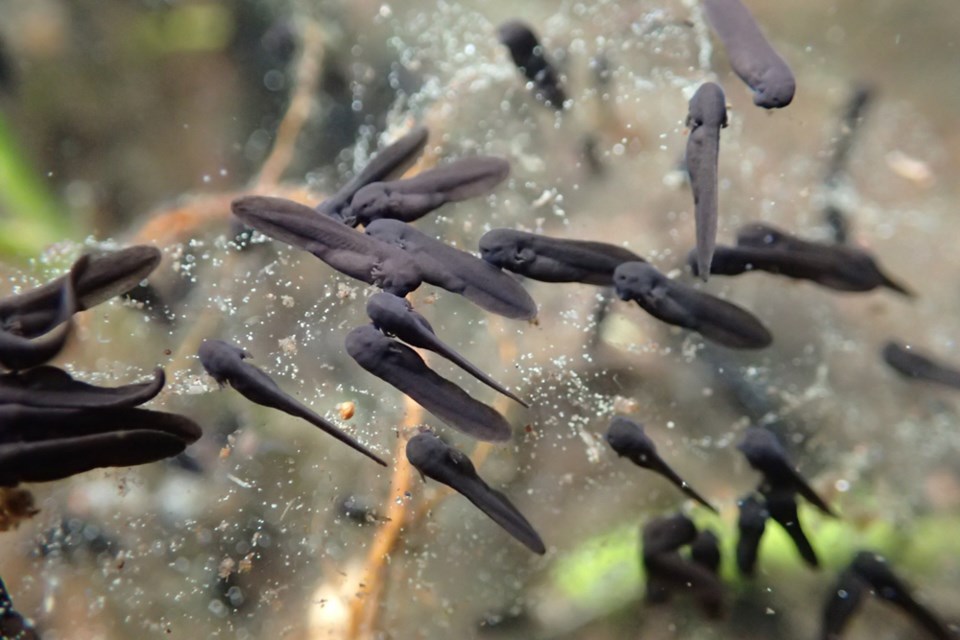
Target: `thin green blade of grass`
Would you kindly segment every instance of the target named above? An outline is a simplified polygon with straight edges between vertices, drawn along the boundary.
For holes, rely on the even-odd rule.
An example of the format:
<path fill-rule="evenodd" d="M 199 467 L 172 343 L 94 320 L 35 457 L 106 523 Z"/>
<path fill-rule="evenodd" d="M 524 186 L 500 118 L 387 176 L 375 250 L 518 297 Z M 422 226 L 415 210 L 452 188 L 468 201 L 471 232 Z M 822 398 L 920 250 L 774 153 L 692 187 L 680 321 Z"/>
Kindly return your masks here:
<path fill-rule="evenodd" d="M 24 156 L 4 116 L 0 112 L 0 257 L 23 260 L 34 256 L 53 243 L 74 236 L 74 230 L 62 207 Z"/>

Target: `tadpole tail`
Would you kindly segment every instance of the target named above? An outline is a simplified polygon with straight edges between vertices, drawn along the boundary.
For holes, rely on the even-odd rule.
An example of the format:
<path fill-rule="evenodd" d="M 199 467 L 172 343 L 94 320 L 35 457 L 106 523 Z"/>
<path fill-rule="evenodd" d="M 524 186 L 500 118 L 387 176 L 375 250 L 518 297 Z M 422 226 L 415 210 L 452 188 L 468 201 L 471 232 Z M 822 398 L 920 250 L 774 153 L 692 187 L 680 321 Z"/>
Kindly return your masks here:
<path fill-rule="evenodd" d="M 174 456 L 184 451 L 187 445 L 185 441 L 173 435 L 157 431 L 140 429 L 81 435 L 77 437 L 67 437 L 39 442 L 26 442 L 8 445 L 0 445 L 0 486 L 11 486 L 19 482 L 43 482 L 57 480 L 98 468 L 136 466 Z"/>
<path fill-rule="evenodd" d="M 359 189 L 374 182 L 380 182 L 401 174 L 414 164 L 426 145 L 429 133 L 424 126 L 416 126 L 410 132 L 383 149 L 352 179 L 332 196 L 318 205 L 315 210 L 320 213 L 340 220 L 344 219 L 343 212 Z"/>
<path fill-rule="evenodd" d="M 387 462 L 369 450 L 356 440 L 328 421 L 310 409 L 285 394 L 281 393 L 286 401 L 275 407 L 290 415 L 303 419 L 382 466 L 387 467 Z"/>
<path fill-rule="evenodd" d="M 918 624 L 930 633 L 932 637 L 942 640 L 954 640 L 958 637 L 952 633 L 949 629 L 931 610 L 921 604 L 908 594 L 899 594 L 895 598 L 887 598 L 890 602 L 902 610 Z"/>
<path fill-rule="evenodd" d="M 650 575 L 656 577 L 656 582 L 673 590 L 690 590 L 695 597 L 699 605 L 710 618 L 720 618 L 723 610 L 723 586 L 718 577 L 707 568 L 684 559 L 675 553 L 664 553 L 644 559 L 644 563 Z"/>
<path fill-rule="evenodd" d="M 789 469 L 794 478 L 795 485 L 799 493 L 809 502 L 824 514 L 836 518 L 840 516 L 827 504 L 798 472 L 791 466 Z"/>
<path fill-rule="evenodd" d="M 37 338 L 24 337 L 5 330 L 0 330 L 0 364 L 13 371 L 25 370 L 44 364 L 57 356 L 65 346 L 73 329 L 72 315 L 77 312 L 78 304 L 76 287 L 79 279 L 89 264 L 89 256 L 84 256 L 75 262 L 68 276 L 62 280 L 59 306 L 56 317 L 52 321 L 49 330 Z"/>
<path fill-rule="evenodd" d="M 455 278 L 463 283 L 460 294 L 475 304 L 488 311 L 510 319 L 523 320 L 533 320 L 537 314 L 537 304 L 520 283 L 507 274 L 487 263 L 482 263 L 491 269 L 487 275 L 489 281 L 482 277 L 474 279 L 470 273 L 458 272 Z"/>
<path fill-rule="evenodd" d="M 845 569 L 840 575 L 829 595 L 823 611 L 821 634 L 821 640 L 840 640 L 845 629 L 854 615 L 859 609 L 866 590 L 861 580 L 849 569 Z"/>
<path fill-rule="evenodd" d="M 109 388 L 99 387 L 73 379 L 69 374 L 57 368 L 48 366 L 40 366 L 18 374 L 0 376 L 0 403 L 13 403 L 37 407 L 74 408 L 130 408 L 145 403 L 158 395 L 165 383 L 165 375 L 162 368 L 155 368 L 152 381 Z M 42 390 L 43 394 L 36 394 L 35 390 Z"/>
<path fill-rule="evenodd" d="M 766 524 L 769 514 L 764 503 L 753 494 L 749 494 L 738 501 L 739 514 L 738 519 L 738 537 L 736 549 L 736 561 L 741 574 L 748 577 L 753 577 L 757 560 L 760 542 L 765 531 Z"/>
<path fill-rule="evenodd" d="M 508 177 L 510 170 L 509 162 L 503 158 L 491 156 L 473 156 L 460 159 L 424 172 L 403 182 L 413 185 L 421 185 L 426 193 L 439 193 L 443 195 L 445 202 L 457 202 L 485 195 Z"/>
<path fill-rule="evenodd" d="M 718 196 L 717 169 L 719 150 L 718 140 L 705 136 L 701 150 L 703 156 L 699 161 L 700 166 L 708 169 L 690 180 L 694 195 L 696 238 L 697 271 L 700 278 L 706 283 L 709 279 L 715 249 L 718 224 Z"/>
<path fill-rule="evenodd" d="M 425 331 L 422 337 L 428 344 L 427 348 L 452 362 L 491 388 L 515 401 L 524 407 L 529 409 L 529 404 L 491 378 L 477 367 L 434 335 Z"/>
<path fill-rule="evenodd" d="M 714 513 L 719 514 L 718 510 L 688 484 L 665 462 L 658 457 L 655 462 L 651 461 L 650 469 L 667 479 L 678 488 L 686 495 Z"/>
<path fill-rule="evenodd" d="M 490 487 L 481 478 L 461 478 L 455 485 L 450 485 L 500 526 L 536 554 L 543 555 L 546 550 L 543 541 L 530 523 L 510 501 L 504 494 Z"/>
<path fill-rule="evenodd" d="M 796 502 L 792 496 L 781 496 L 773 498 L 769 497 L 767 505 L 771 518 L 780 524 L 791 538 L 803 560 L 813 567 L 819 567 L 818 557 L 802 528 L 798 516 Z"/>
<path fill-rule="evenodd" d="M 886 287 L 909 298 L 913 298 L 917 296 L 910 288 L 894 280 L 882 272 L 880 272 L 879 275 L 882 286 Z"/>

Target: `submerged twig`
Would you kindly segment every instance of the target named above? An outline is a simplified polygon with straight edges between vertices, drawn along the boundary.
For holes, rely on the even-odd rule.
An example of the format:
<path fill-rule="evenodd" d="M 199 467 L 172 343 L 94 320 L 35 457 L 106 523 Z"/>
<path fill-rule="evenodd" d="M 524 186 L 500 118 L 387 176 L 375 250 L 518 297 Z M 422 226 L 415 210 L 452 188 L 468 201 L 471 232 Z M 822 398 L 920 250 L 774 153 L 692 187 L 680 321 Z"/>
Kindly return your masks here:
<path fill-rule="evenodd" d="M 296 143 L 310 115 L 312 103 L 324 58 L 325 44 L 322 30 L 316 22 L 306 21 L 301 32 L 301 54 L 294 72 L 294 83 L 289 104 L 277 128 L 274 144 L 262 167 L 258 176 L 250 188 L 197 197 L 188 202 L 155 212 L 135 236 L 134 241 L 139 243 L 150 242 L 163 246 L 171 244 L 192 235 L 205 226 L 230 220 L 230 202 L 236 198 L 251 193 L 263 193 L 268 191 L 273 195 L 312 205 L 317 199 L 304 185 L 280 186 L 279 181 L 293 159 L 296 149 Z"/>
<path fill-rule="evenodd" d="M 367 556 L 361 573 L 357 596 L 350 604 L 350 619 L 346 637 L 350 640 L 372 637 L 379 608 L 380 597 L 386 581 L 383 576 L 384 568 L 397 544 L 407 516 L 405 496 L 409 490 L 412 478 L 412 469 L 405 454 L 406 444 L 414 429 L 422 421 L 423 409 L 409 397 L 404 396 L 404 406 L 406 417 L 400 430 L 394 457 L 395 464 L 388 496 L 389 507 L 383 523 L 377 531 Z"/>
<path fill-rule="evenodd" d="M 294 86 L 289 105 L 277 129 L 274 146 L 262 167 L 256 182 L 255 190 L 259 192 L 278 184 L 283 173 L 289 166 L 294 156 L 296 141 L 310 115 L 317 83 L 323 64 L 325 45 L 322 29 L 316 22 L 308 21 L 303 24 L 301 36 L 301 54 L 295 70 Z"/>

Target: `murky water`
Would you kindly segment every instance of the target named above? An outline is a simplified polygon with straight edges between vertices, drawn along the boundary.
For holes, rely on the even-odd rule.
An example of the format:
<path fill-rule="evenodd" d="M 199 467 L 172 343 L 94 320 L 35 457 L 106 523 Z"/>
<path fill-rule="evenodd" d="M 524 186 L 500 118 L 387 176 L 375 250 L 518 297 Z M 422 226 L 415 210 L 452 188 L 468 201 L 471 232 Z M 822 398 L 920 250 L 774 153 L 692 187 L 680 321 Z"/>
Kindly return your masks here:
<path fill-rule="evenodd" d="M 163 463 L 30 486 L 41 513 L 2 536 L 0 570 L 17 607 L 49 638 L 206 637 L 269 638 L 817 638 L 821 609 L 836 575 L 860 547 L 880 550 L 945 620 L 960 620 L 960 472 L 957 392 L 903 380 L 879 359 L 883 343 L 894 336 L 960 364 L 960 315 L 957 201 L 960 7 L 951 2 L 749 2 L 755 16 L 798 77 L 796 101 L 784 110 L 763 112 L 731 70 L 693 2 L 502 2 L 126 3 L 49 1 L 0 4 L 2 35 L 17 74 L 1 100 L 4 120 L 50 199 L 69 215 L 74 237 L 115 238 L 120 244 L 159 239 L 167 258 L 151 282 L 169 312 L 146 313 L 118 300 L 84 315 L 77 339 L 61 360 L 77 377 L 102 384 L 126 384 L 164 365 L 169 387 L 152 406 L 190 415 L 206 431 L 185 465 Z M 869 249 L 884 268 L 918 294 L 912 300 L 888 291 L 852 295 L 763 274 L 713 278 L 700 288 L 751 310 L 774 334 L 774 346 L 758 352 L 733 352 L 656 321 L 633 303 L 607 299 L 600 287 L 523 282 L 540 307 L 536 324 L 500 319 L 439 288 L 424 286 L 410 297 L 444 340 L 533 405 L 525 411 L 437 357 L 429 365 L 503 413 L 516 431 L 512 442 L 486 450 L 405 403 L 401 394 L 360 369 L 343 351 L 344 335 L 367 320 L 362 307 L 372 288 L 339 275 L 312 256 L 258 236 L 242 247 L 233 241 L 227 203 L 240 192 L 276 193 L 316 203 L 414 120 L 432 131 L 424 165 L 480 152 L 509 158 L 512 176 L 490 196 L 442 208 L 417 227 L 467 251 L 491 228 L 508 227 L 623 245 L 691 285 L 683 268 L 694 238 L 692 199 L 681 172 L 688 98 L 707 79 L 724 85 L 731 125 L 720 134 L 720 243 L 732 243 L 737 226 L 760 219 L 814 239 L 828 240 L 827 202 L 843 210 L 853 244 Z M 236 341 L 287 391 L 332 420 L 343 402 L 356 404 L 345 428 L 386 458 L 397 458 L 398 434 L 423 421 L 468 453 L 486 455 L 479 473 L 514 502 L 542 535 L 549 553 L 535 557 L 465 501 L 414 474 L 397 495 L 398 478 L 293 418 L 252 405 L 230 389 L 218 390 L 192 355 L 206 336 Z M 836 522 L 802 506 L 800 515 L 824 566 L 817 572 L 804 565 L 782 533 L 769 525 L 756 578 L 744 581 L 734 569 L 737 499 L 759 481 L 734 446 L 751 423 L 770 426 L 782 434 L 801 471 L 843 516 Z M 640 573 L 639 527 L 650 518 L 683 510 L 722 539 L 727 612 L 721 621 L 705 620 L 689 600 L 647 606 Z M 535 101 L 495 35 L 496 24 L 518 15 L 534 25 L 564 74 L 572 106 L 559 117 Z M 656 477 L 615 456 L 601 437 L 616 413 L 643 422 L 665 458 L 721 510 L 714 517 Z M 864 84 L 876 89 L 838 188 L 823 182 L 847 99 Z M 7 259 L 8 290 L 60 273 L 82 247 L 64 241 L 29 265 Z M 907 618 L 871 601 L 845 637 L 920 638 Z M 313 83 L 289 161 L 276 160 L 277 128 L 293 92 Z M 254 181 L 264 161 L 280 163 L 283 179 Z"/>

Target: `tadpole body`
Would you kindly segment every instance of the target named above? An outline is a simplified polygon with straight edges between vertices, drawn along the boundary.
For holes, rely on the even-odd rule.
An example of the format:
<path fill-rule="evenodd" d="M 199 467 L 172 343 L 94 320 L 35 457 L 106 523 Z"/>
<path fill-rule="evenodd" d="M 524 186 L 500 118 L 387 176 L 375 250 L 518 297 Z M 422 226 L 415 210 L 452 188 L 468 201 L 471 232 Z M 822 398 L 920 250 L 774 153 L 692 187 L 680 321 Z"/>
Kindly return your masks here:
<path fill-rule="evenodd" d="M 690 130 L 686 150 L 685 163 L 690 180 L 694 201 L 696 228 L 696 249 L 698 272 L 703 281 L 708 281 L 718 226 L 718 170 L 720 130 L 728 124 L 725 97 L 720 86 L 710 81 L 700 86 L 689 102 L 689 110 L 686 123 Z"/>
<path fill-rule="evenodd" d="M 621 299 L 635 301 L 646 311 L 663 322 L 698 332 L 709 340 L 730 348 L 741 349 L 762 349 L 772 344 L 772 335 L 755 316 L 743 309 L 730 303 L 668 278 L 647 262 L 629 262 L 620 265 L 615 271 L 614 280 L 617 293 Z"/>
<path fill-rule="evenodd" d="M 377 153 L 364 168 L 346 184 L 316 207 L 317 212 L 344 222 L 345 215 L 354 196 L 360 189 L 370 184 L 383 181 L 400 175 L 415 163 L 425 147 L 429 134 L 428 130 L 422 126 L 416 126 L 409 132 Z"/>
<path fill-rule="evenodd" d="M 690 545 L 690 556 L 692 561 L 708 570 L 715 575 L 718 575 L 722 559 L 719 539 L 713 531 L 709 530 L 703 530 L 698 533 L 696 538 Z"/>
<path fill-rule="evenodd" d="M 795 94 L 796 82 L 792 71 L 785 61 L 773 48 L 763 34 L 750 12 L 740 0 L 701 0 L 708 21 L 722 43 L 734 72 L 754 91 L 754 104 L 767 109 L 781 108 L 790 104 Z"/>
<path fill-rule="evenodd" d="M 353 196 L 349 206 L 344 209 L 342 216 L 345 222 L 351 226 L 368 225 L 375 220 L 383 218 L 411 222 L 415 221 L 447 203 L 458 202 L 487 194 L 509 176 L 510 166 L 506 159 L 489 156 L 476 156 L 463 158 L 422 172 L 412 177 L 384 182 L 373 182 L 359 189 Z"/>
<path fill-rule="evenodd" d="M 626 418 L 618 415 L 612 421 L 605 435 L 605 439 L 618 456 L 627 458 L 640 467 L 648 469 L 664 477 L 689 497 L 715 513 L 718 511 L 711 504 L 684 481 L 658 454 L 655 443 L 646 435 L 642 425 Z"/>
<path fill-rule="evenodd" d="M 902 376 L 921 381 L 930 382 L 960 390 L 960 370 L 939 361 L 917 350 L 910 345 L 889 341 L 882 350 L 882 356 L 885 362 Z"/>
<path fill-rule="evenodd" d="M 485 384 L 527 408 L 527 403 L 498 383 L 437 337 L 431 325 L 422 315 L 417 312 L 407 300 L 386 292 L 378 292 L 369 298 L 366 307 L 367 315 L 378 329 L 412 346 L 430 350 L 449 360 Z"/>
<path fill-rule="evenodd" d="M 475 399 L 460 387 L 434 372 L 413 349 L 383 335 L 373 324 L 356 327 L 347 336 L 345 342 L 347 353 L 363 368 L 401 391 L 450 426 L 470 436 L 484 441 L 501 442 L 509 440 L 511 436 L 510 424 L 495 409 Z"/>
<path fill-rule="evenodd" d="M 462 495 L 516 539 L 536 554 L 543 555 L 546 550 L 544 543 L 533 527 L 504 494 L 490 487 L 479 475 L 469 457 L 457 449 L 445 443 L 432 432 L 424 431 L 407 440 L 406 451 L 408 461 L 423 475 L 450 487 Z"/>
<path fill-rule="evenodd" d="M 556 238 L 510 229 L 493 229 L 482 236 L 478 244 L 482 259 L 497 267 L 543 282 L 577 282 L 601 286 L 613 286 L 613 273 L 618 266 L 626 262 L 643 261 L 641 257 L 622 247 L 600 242 Z"/>
<path fill-rule="evenodd" d="M 383 466 L 388 466 L 385 461 L 331 423 L 284 392 L 270 376 L 260 369 L 244 361 L 250 354 L 245 350 L 220 340 L 207 339 L 199 346 L 198 355 L 203 368 L 221 385 L 228 384 L 247 399 L 257 404 L 278 410 L 306 421 Z"/>
<path fill-rule="evenodd" d="M 499 269 L 473 255 L 455 248 L 398 220 L 381 219 L 372 222 L 365 231 L 370 238 L 399 250 L 414 261 L 423 281 L 464 297 L 486 310 L 511 319 L 529 320 L 536 317 L 537 305 L 519 282 Z"/>
<path fill-rule="evenodd" d="M 849 566 L 842 571 L 828 593 L 822 616 L 820 640 L 841 640 L 844 631 L 853 617 L 860 610 L 864 597 L 868 590 L 864 582 Z"/>
<path fill-rule="evenodd" d="M 419 286 L 424 276 L 413 259 L 397 247 L 379 241 L 308 207 L 286 199 L 260 196 L 245 196 L 233 201 L 231 206 L 234 215 L 247 225 L 274 239 L 307 251 L 345 275 L 379 287 L 402 297 Z"/>
<path fill-rule="evenodd" d="M 545 50 L 530 25 L 520 20 L 511 20 L 501 24 L 497 30 L 498 39 L 508 50 L 514 63 L 533 85 L 535 97 L 542 102 L 558 111 L 563 110 L 566 96 L 556 69 L 547 56 Z"/>

